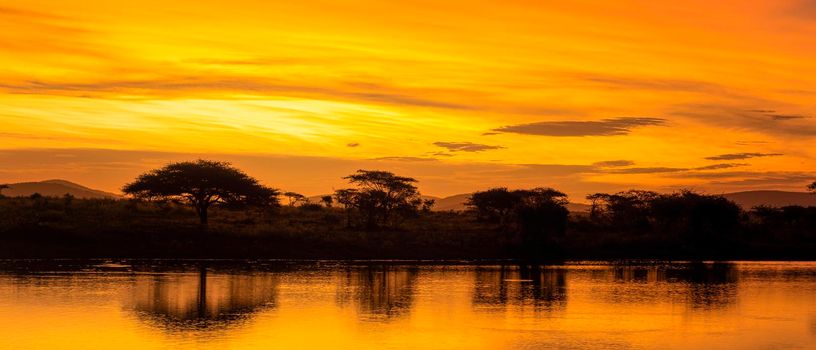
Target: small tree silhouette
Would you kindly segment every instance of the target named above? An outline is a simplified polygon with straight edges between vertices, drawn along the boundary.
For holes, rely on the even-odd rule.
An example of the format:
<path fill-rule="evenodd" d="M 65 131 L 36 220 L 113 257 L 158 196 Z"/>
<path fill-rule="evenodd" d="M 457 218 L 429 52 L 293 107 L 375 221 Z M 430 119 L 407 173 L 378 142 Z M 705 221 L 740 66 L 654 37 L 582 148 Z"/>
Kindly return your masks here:
<path fill-rule="evenodd" d="M 598 218 L 599 214 L 603 209 L 600 203 L 608 201 L 610 195 L 603 193 L 595 193 L 586 196 L 586 199 L 590 201 L 591 204 L 590 209 L 590 218 L 594 219 Z"/>
<path fill-rule="evenodd" d="M 213 205 L 217 204 L 270 206 L 278 204 L 277 190 L 259 184 L 257 180 L 249 176 L 237 168 L 232 167 L 229 163 L 205 160 L 200 160 L 193 162 L 185 162 L 173 163 L 141 175 L 133 182 L 124 186 L 123 192 L 138 198 L 147 199 L 174 200 L 187 201 L 196 211 L 203 226 L 208 224 L 208 209 Z"/>
<path fill-rule="evenodd" d="M 282 195 L 288 198 L 288 202 L 289 206 L 295 206 L 297 203 L 304 202 L 308 199 L 303 195 L 298 193 L 292 192 L 286 192 Z"/>
<path fill-rule="evenodd" d="M 816 194 L 816 181 L 815 181 L 807 186 L 808 191 L 812 192 L 812 193 Z"/>
<path fill-rule="evenodd" d="M 327 208 L 331 208 L 333 203 L 333 197 L 330 195 L 326 195 L 321 197 L 321 201 Z"/>
<path fill-rule="evenodd" d="M 347 219 L 346 222 L 346 226 L 351 228 L 351 212 L 355 205 L 358 192 L 356 189 L 339 189 L 335 191 L 335 197 L 338 203 L 342 204 L 346 214 Z"/>
<path fill-rule="evenodd" d="M 6 184 L 0 184 L 0 198 L 2 198 L 3 197 L 2 192 L 5 188 L 6 189 L 10 188 L 10 186 Z"/>

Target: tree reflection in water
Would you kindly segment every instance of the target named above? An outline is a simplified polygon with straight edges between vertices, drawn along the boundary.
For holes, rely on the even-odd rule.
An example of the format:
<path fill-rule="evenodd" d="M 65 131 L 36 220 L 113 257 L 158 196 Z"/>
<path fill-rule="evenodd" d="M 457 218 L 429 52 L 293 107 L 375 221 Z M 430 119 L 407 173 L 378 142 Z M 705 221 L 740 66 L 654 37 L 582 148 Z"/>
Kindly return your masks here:
<path fill-rule="evenodd" d="M 711 309 L 727 307 L 734 304 L 737 300 L 738 282 L 738 272 L 734 264 L 730 263 L 714 263 L 710 264 L 698 263 L 691 263 L 682 273 L 681 279 L 687 283 L 689 290 L 688 295 L 689 307 L 697 309 Z"/>
<path fill-rule="evenodd" d="M 352 304 L 356 304 L 359 317 L 364 320 L 381 321 L 386 321 L 406 316 L 410 311 L 413 304 L 419 269 L 417 266 L 408 267 L 381 265 L 374 265 L 361 268 L 348 268 L 340 279 L 340 285 L 337 289 L 336 303 L 342 307 Z"/>
<path fill-rule="evenodd" d="M 491 310 L 502 309 L 509 305 L 518 306 L 534 306 L 536 311 L 552 311 L 563 310 L 566 305 L 567 297 L 566 269 L 558 267 L 549 267 L 521 265 L 520 266 L 479 267 L 475 268 L 475 283 L 472 302 L 476 310 Z"/>
<path fill-rule="evenodd" d="M 597 284 L 612 281 L 612 285 L 605 288 L 606 293 L 596 294 L 596 298 L 610 303 L 625 304 L 655 303 L 664 300 L 672 300 L 680 304 L 684 304 L 693 309 L 710 309 L 727 307 L 733 304 L 737 298 L 738 281 L 736 264 L 719 262 L 714 263 L 692 262 L 688 263 L 630 265 L 630 264 L 613 265 L 611 269 L 597 270 L 593 272 L 591 282 Z M 649 284 L 651 288 L 641 288 L 639 284 Z"/>
<path fill-rule="evenodd" d="M 202 266 L 197 273 L 163 273 L 152 275 L 137 275 L 129 298 L 125 304 L 126 308 L 133 311 L 139 319 L 151 325 L 170 330 L 198 329 L 203 330 L 224 328 L 245 322 L 254 314 L 265 309 L 274 308 L 276 304 L 278 280 L 275 275 L 268 273 L 259 273 L 211 272 Z"/>

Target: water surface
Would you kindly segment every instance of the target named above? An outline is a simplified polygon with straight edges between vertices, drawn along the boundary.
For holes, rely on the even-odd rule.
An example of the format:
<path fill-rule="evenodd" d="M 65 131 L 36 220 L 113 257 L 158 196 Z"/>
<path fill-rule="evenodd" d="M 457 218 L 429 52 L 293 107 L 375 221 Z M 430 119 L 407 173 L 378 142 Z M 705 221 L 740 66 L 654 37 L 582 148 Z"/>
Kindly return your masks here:
<path fill-rule="evenodd" d="M 611 264 L 582 262 L 555 266 L 460 266 L 255 262 L 62 262 L 10 261 L 0 263 L 0 349 L 533 349 L 816 349 L 816 263 L 738 263 Z"/>

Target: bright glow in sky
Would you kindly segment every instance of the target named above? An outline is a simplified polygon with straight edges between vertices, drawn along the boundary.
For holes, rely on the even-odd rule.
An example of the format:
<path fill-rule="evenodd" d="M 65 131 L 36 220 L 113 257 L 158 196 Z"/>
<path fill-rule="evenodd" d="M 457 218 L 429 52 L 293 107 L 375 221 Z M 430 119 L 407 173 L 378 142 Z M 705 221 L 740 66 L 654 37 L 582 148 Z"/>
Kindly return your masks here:
<path fill-rule="evenodd" d="M 229 160 L 272 186 L 312 194 L 326 193 L 343 184 L 339 177 L 362 167 L 387 169 L 418 178 L 423 193 L 448 195 L 501 185 L 512 187 L 549 186 L 565 190 L 578 200 L 589 192 L 642 188 L 669 190 L 684 187 L 713 192 L 752 189 L 804 189 L 804 184 L 816 178 L 816 4 L 813 0 L 721 1 L 387 1 L 145 0 L 126 4 L 108 1 L 0 1 L 0 182 L 63 178 L 112 192 L 141 172 L 167 161 L 202 157 Z"/>

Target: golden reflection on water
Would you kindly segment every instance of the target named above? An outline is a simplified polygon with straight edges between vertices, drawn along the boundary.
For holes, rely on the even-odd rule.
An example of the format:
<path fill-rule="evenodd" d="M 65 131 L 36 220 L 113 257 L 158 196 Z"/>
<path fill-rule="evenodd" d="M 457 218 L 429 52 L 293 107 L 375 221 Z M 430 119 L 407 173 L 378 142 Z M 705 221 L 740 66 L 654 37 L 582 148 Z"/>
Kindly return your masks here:
<path fill-rule="evenodd" d="M 518 349 L 522 348 L 607 349 L 725 349 L 816 348 L 816 263 L 697 263 L 666 265 L 651 264 L 635 265 L 573 264 L 561 266 L 334 266 L 304 265 L 289 267 L 252 266 L 247 264 L 158 268 L 136 264 L 113 270 L 91 266 L 56 269 L 21 267 L 19 263 L 0 272 L 0 349 L 386 349 Z"/>

